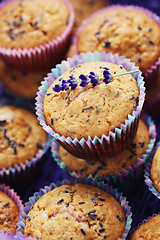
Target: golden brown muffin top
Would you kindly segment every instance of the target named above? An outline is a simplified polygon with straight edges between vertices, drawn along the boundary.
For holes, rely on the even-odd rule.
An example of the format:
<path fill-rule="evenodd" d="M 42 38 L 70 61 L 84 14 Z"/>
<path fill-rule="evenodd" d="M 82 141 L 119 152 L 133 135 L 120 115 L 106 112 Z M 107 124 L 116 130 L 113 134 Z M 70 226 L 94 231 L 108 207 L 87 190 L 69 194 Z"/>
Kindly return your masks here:
<path fill-rule="evenodd" d="M 93 13 L 98 10 L 106 6 L 107 6 L 107 0 L 76 0 L 70 0 L 71 4 L 72 3 L 74 11 L 75 11 L 75 17 L 74 30 L 73 28 L 74 33 L 76 32 L 77 28 L 81 25 L 82 21 L 86 19 L 88 17 Z"/>
<path fill-rule="evenodd" d="M 31 160 L 32 157 L 35 157 L 36 153 L 41 149 L 47 137 L 46 133 L 38 123 L 38 121 L 33 113 L 27 110 L 21 108 L 17 108 L 12 106 L 1 106 L 0 109 L 0 169 L 7 168 L 16 166 L 15 164 L 19 165 L 26 162 L 26 160 Z"/>
<path fill-rule="evenodd" d="M 126 57 L 131 59 L 144 72 L 152 66 L 158 59 L 160 55 L 160 27 L 157 22 L 156 22 L 146 14 L 144 12 L 133 9 L 126 7 L 121 7 L 117 8 L 110 8 L 103 12 L 93 17 L 84 27 L 79 36 L 78 41 L 78 53 L 84 52 L 93 51 L 118 53 L 118 54 Z"/>
<path fill-rule="evenodd" d="M 13 201 L 8 195 L 3 192 L 0 191 L 0 230 L 7 233 L 14 233 L 16 232 L 17 224 L 16 226 L 19 216 L 19 211 L 16 205 Z"/>
<path fill-rule="evenodd" d="M 120 127 L 120 124 L 125 122 L 128 117 L 128 114 L 132 114 L 133 110 L 136 110 L 139 94 L 138 86 L 136 81 L 133 76 L 129 74 L 124 76 L 116 77 L 109 84 L 105 84 L 102 79 L 94 88 L 90 83 L 85 87 L 76 86 L 78 87 L 74 90 L 70 90 L 69 96 L 67 91 L 55 92 L 52 88 L 63 79 L 68 80 L 70 75 L 79 80 L 80 74 L 89 75 L 92 70 L 96 74 L 103 77 L 103 72 L 105 67 L 109 68 L 111 74 L 127 72 L 127 70 L 115 64 L 106 62 L 89 62 L 79 65 L 78 65 L 65 72 L 50 86 L 44 99 L 44 114 L 47 124 L 51 126 L 55 132 L 66 137 L 70 136 L 72 139 L 76 137 L 79 139 L 83 138 L 87 139 L 90 135 L 92 139 L 96 136 L 101 137 L 103 134 L 108 135 L 109 131 L 113 131 L 113 127 Z"/>
<path fill-rule="evenodd" d="M 151 169 L 150 173 L 151 171 L 151 178 L 153 182 L 154 186 L 159 193 L 160 191 L 160 145 L 157 149 L 152 161 Z"/>
<path fill-rule="evenodd" d="M 27 98 L 35 98 L 36 94 L 36 93 L 38 90 L 38 86 L 40 86 L 40 82 L 44 79 L 43 78 L 47 76 L 47 72 L 49 71 L 30 72 L 26 71 L 20 71 L 11 67 L 6 64 L 1 60 L 0 61 L 0 80 L 4 85 L 6 87 L 12 92 L 15 94 L 26 97 Z"/>
<path fill-rule="evenodd" d="M 156 240 L 160 239 L 160 215 L 156 215 L 158 216 L 153 217 L 148 220 L 137 229 L 133 234 L 130 240 L 154 240 L 152 239 Z"/>
<path fill-rule="evenodd" d="M 84 184 L 75 184 L 71 185 L 65 185 L 58 187 L 42 196 L 34 205 L 32 210 L 28 214 L 26 220 L 26 225 L 24 231 L 24 235 L 27 235 L 35 237 L 39 239 L 50 239 L 54 240 L 63 239 L 81 239 L 90 240 L 97 239 L 95 240 L 108 239 L 117 240 L 124 232 L 125 227 L 126 223 L 125 215 L 123 209 L 120 205 L 116 199 L 106 192 L 102 190 L 92 186 Z"/>
<path fill-rule="evenodd" d="M 68 23 L 69 15 L 69 11 L 67 6 L 60 0 L 49 0 L 45 1 L 39 0 L 20 0 L 18 1 L 14 1 L 3 7 L 0 11 L 0 46 L 7 48 L 23 48 L 21 49 L 27 48 L 27 49 L 35 47 L 48 42 L 56 38 L 62 34 L 66 27 Z"/>
<path fill-rule="evenodd" d="M 91 158 L 90 162 L 76 157 L 67 152 L 64 148 L 60 146 L 59 151 L 59 152 L 61 159 L 68 168 L 72 171 L 76 171 L 77 173 L 81 173 L 87 175 L 87 176 L 92 175 L 93 177 L 96 173 L 100 178 L 103 174 L 106 178 L 110 172 L 110 174 L 115 175 L 117 170 L 120 174 L 122 171 L 122 169 L 128 170 L 129 166 L 133 166 L 134 162 L 137 162 L 137 158 L 142 158 L 142 154 L 144 154 L 146 149 L 147 149 L 150 139 L 149 134 L 147 127 L 144 122 L 140 119 L 138 128 L 137 133 L 132 143 L 125 149 L 120 153 L 115 156 L 111 157 L 107 157 L 106 155 L 103 156 L 99 159 L 93 162 Z"/>

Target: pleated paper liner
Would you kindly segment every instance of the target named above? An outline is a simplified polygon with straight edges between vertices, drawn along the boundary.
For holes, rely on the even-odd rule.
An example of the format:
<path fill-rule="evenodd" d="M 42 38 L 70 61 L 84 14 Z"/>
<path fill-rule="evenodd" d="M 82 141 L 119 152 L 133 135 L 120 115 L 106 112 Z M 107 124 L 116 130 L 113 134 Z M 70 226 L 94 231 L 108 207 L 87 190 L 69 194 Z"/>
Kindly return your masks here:
<path fill-rule="evenodd" d="M 76 55 L 66 61 L 62 61 L 62 63 L 57 65 L 56 68 L 52 68 L 52 73 L 49 73 L 47 78 L 43 81 L 36 98 L 36 113 L 38 117 L 39 123 L 43 126 L 44 130 L 57 140 L 66 150 L 77 157 L 85 159 L 94 159 L 98 156 L 105 154 L 114 155 L 121 151 L 125 146 L 131 142 L 134 137 L 136 133 L 140 114 L 143 106 L 145 95 L 145 90 L 143 78 L 140 71 L 134 74 L 133 75 L 137 82 L 139 90 L 139 102 L 137 106 L 135 111 L 133 111 L 132 115 L 128 115 L 128 119 L 126 119 L 124 124 L 121 124 L 119 128 L 115 128 L 115 132 L 110 131 L 108 136 L 103 134 L 101 138 L 98 138 L 96 135 L 93 140 L 89 135 L 87 141 L 83 138 L 79 140 L 77 138 L 73 139 L 69 137 L 66 138 L 53 131 L 53 129 L 49 126 L 46 123 L 43 111 L 43 105 L 44 97 L 49 87 L 62 73 L 75 66 L 86 62 L 97 61 L 103 61 L 110 62 L 121 65 L 129 71 L 138 69 L 129 59 L 125 59 L 123 56 L 113 55 L 110 53 L 106 54 L 105 52 L 101 53 L 96 52 L 92 53 L 91 52 L 84 54 Z"/>
<path fill-rule="evenodd" d="M 144 174 L 145 182 L 149 190 L 150 191 L 152 191 L 150 192 L 159 199 L 160 199 L 160 193 L 155 189 L 154 184 L 151 178 L 150 170 L 151 170 L 152 161 L 156 152 L 157 148 L 160 146 L 160 142 L 159 140 L 153 150 L 152 154 L 148 160 L 145 167 Z"/>

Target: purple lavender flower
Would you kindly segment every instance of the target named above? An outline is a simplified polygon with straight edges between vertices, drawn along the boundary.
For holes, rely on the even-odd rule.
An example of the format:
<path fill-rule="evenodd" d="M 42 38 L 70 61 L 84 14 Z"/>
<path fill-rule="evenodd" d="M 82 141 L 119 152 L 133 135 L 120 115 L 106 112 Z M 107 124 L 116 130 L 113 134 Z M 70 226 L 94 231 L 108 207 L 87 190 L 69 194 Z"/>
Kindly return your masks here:
<path fill-rule="evenodd" d="M 63 90 L 67 91 L 69 89 L 69 85 L 66 80 L 62 80 L 61 89 L 61 91 L 65 91 Z"/>
<path fill-rule="evenodd" d="M 81 79 L 81 83 L 79 85 L 82 87 L 84 87 L 88 85 L 89 81 L 89 79 L 86 75 L 82 74 L 78 77 Z"/>
<path fill-rule="evenodd" d="M 53 88 L 54 91 L 58 93 L 59 92 L 61 91 L 61 85 L 60 84 L 56 84 Z"/>
<path fill-rule="evenodd" d="M 97 85 L 100 79 L 98 75 L 93 72 L 90 72 L 89 79 L 90 77 L 90 82 L 91 82 L 93 87 Z"/>
<path fill-rule="evenodd" d="M 103 72 L 103 78 L 104 76 L 103 82 L 105 82 L 105 84 L 108 84 L 111 80 L 112 75 L 111 74 L 109 71 L 105 70 Z"/>
<path fill-rule="evenodd" d="M 68 82 L 70 87 L 71 87 L 71 90 L 73 90 L 77 87 L 78 83 L 78 81 L 72 76 L 69 77 L 70 79 L 66 81 Z"/>

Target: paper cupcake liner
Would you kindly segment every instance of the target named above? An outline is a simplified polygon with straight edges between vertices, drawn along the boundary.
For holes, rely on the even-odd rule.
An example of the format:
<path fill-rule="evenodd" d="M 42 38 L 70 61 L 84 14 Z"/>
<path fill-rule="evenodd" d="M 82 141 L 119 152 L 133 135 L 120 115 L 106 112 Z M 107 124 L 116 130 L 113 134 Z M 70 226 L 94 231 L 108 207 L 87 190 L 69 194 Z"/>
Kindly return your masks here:
<path fill-rule="evenodd" d="M 46 132 L 47 132 L 53 137 L 69 152 L 77 157 L 85 159 L 94 159 L 98 156 L 105 154 L 114 155 L 122 150 L 125 146 L 131 142 L 136 133 L 137 128 L 141 111 L 143 106 L 145 95 L 145 90 L 143 78 L 141 75 L 141 72 L 137 72 L 134 76 L 137 82 L 139 90 L 139 101 L 138 105 L 132 115 L 128 115 L 128 119 L 126 119 L 124 124 L 121 124 L 120 128 L 115 128 L 115 132 L 110 131 L 108 136 L 103 134 L 101 138 L 98 138 L 96 135 L 93 140 L 89 135 L 87 141 L 83 138 L 79 140 L 77 138 L 73 139 L 69 137 L 60 136 L 59 134 L 54 132 L 52 128 L 46 124 L 43 112 L 43 105 L 44 97 L 49 87 L 53 82 L 56 78 L 69 69 L 74 66 L 85 62 L 96 61 L 106 61 L 121 65 L 128 70 L 138 69 L 133 62 L 132 64 L 129 59 L 125 59 L 122 55 L 120 58 L 117 54 L 113 55 L 110 53 L 106 54 L 105 52 L 101 53 L 95 52 L 93 53 L 89 52 L 85 54 L 76 55 L 66 61 L 62 61 L 62 63 L 57 65 L 56 68 L 52 68 L 52 73 L 49 73 L 47 78 L 43 81 L 36 98 L 36 113 L 41 124 Z"/>
<path fill-rule="evenodd" d="M 18 190 L 23 187 L 24 189 L 25 184 L 29 184 L 33 179 L 36 174 L 36 171 L 34 171 L 42 159 L 44 155 L 48 150 L 50 146 L 51 141 L 51 137 L 48 135 L 46 140 L 43 144 L 42 149 L 39 149 L 35 156 L 30 159 L 26 159 L 25 163 L 21 163 L 20 165 L 15 164 L 15 166 L 13 167 L 9 167 L 8 169 L 4 168 L 0 170 L 0 182 L 9 185 L 15 189 Z M 19 99 L 0 98 L 0 106 L 9 105 L 11 105 L 27 109 L 31 111 L 33 110 L 33 105 L 26 103 L 28 102 L 19 101 Z"/>
<path fill-rule="evenodd" d="M 88 184 L 99 188 L 109 193 L 110 194 L 119 202 L 123 209 L 126 216 L 126 225 L 125 230 L 121 238 L 117 238 L 120 240 L 121 239 L 126 239 L 127 236 L 130 228 L 131 226 L 132 219 L 131 218 L 132 213 L 131 213 L 129 205 L 128 207 L 128 202 L 125 197 L 122 196 L 122 193 L 118 193 L 117 190 L 118 189 L 114 189 L 103 182 L 101 181 L 97 181 L 91 177 L 88 178 L 83 180 L 82 179 L 76 180 L 70 179 L 72 180 L 63 180 L 63 182 L 57 182 L 56 184 L 52 183 L 51 184 L 50 186 L 47 186 L 42 189 L 40 189 L 40 191 L 35 193 L 34 196 L 31 197 L 27 203 L 25 203 L 25 207 L 23 209 L 21 215 L 20 213 L 20 218 L 18 224 L 17 232 L 18 236 L 22 236 L 24 233 L 24 229 L 26 221 L 26 217 L 28 213 L 37 200 L 43 196 L 46 193 L 53 190 L 53 189 L 62 185 L 66 184 L 70 185 L 76 183 Z"/>
<path fill-rule="evenodd" d="M 20 215 L 22 212 L 22 208 L 24 207 L 20 198 L 14 190 L 4 184 L 0 184 L 0 191 L 5 193 L 6 194 L 11 198 L 18 208 L 19 212 Z M 5 236 L 7 240 L 7 238 L 10 239 L 11 239 L 11 235 L 13 240 L 13 236 L 12 235 L 5 232 L 0 232 L 0 233 L 5 239 Z M 0 239 L 2 239 L 1 236 Z"/>
<path fill-rule="evenodd" d="M 154 123 L 150 117 L 143 113 L 142 114 L 141 119 L 144 121 L 148 128 L 150 139 L 150 141 L 147 148 L 141 158 L 137 158 L 137 160 L 134 164 L 133 167 L 131 165 L 128 170 L 122 169 L 122 173 L 119 173 L 117 170 L 115 175 L 109 174 L 108 175 L 108 176 L 99 177 L 97 174 L 95 175 L 96 179 L 102 179 L 107 182 L 111 184 L 115 187 L 119 189 L 123 192 L 128 194 L 129 192 L 132 193 L 135 188 L 137 182 L 139 184 L 141 178 L 142 181 L 143 173 L 143 167 L 151 153 L 156 139 L 156 128 Z M 75 172 L 77 171 L 71 171 L 64 163 L 61 159 L 61 158 L 58 152 L 59 150 L 59 145 L 53 138 L 51 145 L 51 149 L 52 155 L 54 159 L 61 169 L 65 171 L 67 173 L 74 178 L 87 178 L 86 174 L 80 173 Z"/>
<path fill-rule="evenodd" d="M 115 4 L 117 5 L 112 5 L 108 7 L 106 7 L 94 13 L 89 17 L 85 20 L 83 22 L 80 27 L 79 27 L 73 40 L 74 47 L 76 55 L 77 54 L 79 54 L 77 44 L 78 46 L 78 39 L 85 25 L 89 22 L 95 17 L 100 14 L 113 8 L 118 8 L 125 7 L 131 9 L 135 9 L 135 10 L 144 12 L 147 15 L 160 25 L 160 17 L 151 11 L 145 8 L 134 5 L 123 5 Z M 154 83 L 158 77 L 158 69 L 160 65 L 160 56 L 153 66 L 151 66 L 151 68 L 146 70 L 143 74 L 146 85 L 146 86 L 150 86 L 154 84 Z"/>
<path fill-rule="evenodd" d="M 68 0 L 62 0 L 68 8 L 69 12 L 70 15 L 68 20 L 68 24 L 63 33 L 55 39 L 53 39 L 53 40 L 36 47 L 27 49 L 23 49 L 19 48 L 20 49 L 12 48 L 14 49 L 8 48 L 0 47 L 0 55 L 3 60 L 7 63 L 16 68 L 23 70 L 31 71 L 35 71 L 41 69 L 48 69 L 49 67 L 53 67 L 54 65 L 62 60 L 66 52 L 69 45 L 72 34 L 72 32 L 74 21 L 74 12 L 72 6 Z M 0 9 L 4 7 L 6 5 L 16 0 L 6 0 L 8 1 L 3 1 L 0 5 Z"/>
<path fill-rule="evenodd" d="M 148 160 L 145 167 L 144 174 L 145 182 L 148 187 L 148 188 L 152 193 L 153 194 L 159 199 L 160 199 L 160 193 L 155 189 L 153 181 L 152 181 L 150 173 L 152 161 L 157 149 L 160 145 L 160 141 L 159 141 L 154 148 L 152 154 Z"/>

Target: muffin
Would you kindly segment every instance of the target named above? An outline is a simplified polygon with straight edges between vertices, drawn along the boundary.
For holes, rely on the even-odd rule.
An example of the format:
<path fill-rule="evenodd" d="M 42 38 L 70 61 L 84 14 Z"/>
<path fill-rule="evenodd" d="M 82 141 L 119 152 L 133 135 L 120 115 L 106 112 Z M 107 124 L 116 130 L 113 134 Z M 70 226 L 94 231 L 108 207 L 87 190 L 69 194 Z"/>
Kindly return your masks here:
<path fill-rule="evenodd" d="M 144 122 L 140 119 L 138 128 L 137 133 L 132 143 L 125 149 L 122 152 L 115 156 L 109 157 L 105 155 L 104 154 L 101 158 L 94 162 L 90 161 L 87 161 L 83 159 L 77 158 L 72 155 L 65 150 L 65 149 L 60 146 L 59 151 L 59 155 L 60 161 L 62 161 L 66 166 L 69 170 L 70 172 L 74 172 L 83 174 L 87 176 L 91 175 L 94 176 L 97 174 L 100 177 L 104 176 L 107 177 L 109 173 L 113 175 L 117 172 L 122 173 L 122 169 L 128 170 L 130 168 L 128 167 L 133 167 L 135 162 L 137 162 L 140 157 L 142 160 L 142 156 L 145 152 L 147 148 L 150 141 L 149 131 L 147 127 Z M 58 156 L 55 153 L 53 156 L 54 157 Z M 60 165 L 61 167 L 61 163 L 59 163 Z"/>
<path fill-rule="evenodd" d="M 44 114 L 47 124 L 57 133 L 66 137 L 76 138 L 79 139 L 83 138 L 87 140 L 89 135 L 92 139 L 96 136 L 100 138 L 103 134 L 108 135 L 109 131 L 113 131 L 113 128 L 120 127 L 121 123 L 124 123 L 128 116 L 136 109 L 139 95 L 139 89 L 136 81 L 132 75 L 127 75 L 114 78 L 109 84 L 105 84 L 101 79 L 94 88 L 91 83 L 85 87 L 77 86 L 76 90 L 55 92 L 53 88 L 55 85 L 63 80 L 67 80 L 71 76 L 79 81 L 81 73 L 86 76 L 90 75 L 90 72 L 94 72 L 99 77 L 103 78 L 104 69 L 108 68 L 112 74 L 127 72 L 124 68 L 115 64 L 107 62 L 90 62 L 88 63 L 84 63 L 70 69 L 57 78 L 49 88 L 44 99 Z"/>
<path fill-rule="evenodd" d="M 23 207 L 23 206 L 22 202 L 17 194 L 11 189 L 3 184 L 1 184 L 0 187 L 0 211 L 1 215 L 0 228 L 0 234 L 4 235 L 4 236 L 8 234 L 12 234 L 16 232 L 18 219 L 19 219 L 19 213 L 20 215 Z"/>
<path fill-rule="evenodd" d="M 40 84 L 40 83 L 47 74 L 47 71 L 32 72 L 22 71 L 13 68 L 6 64 L 4 61 L 0 60 L 0 82 L 2 82 L 5 87 L 12 93 L 23 97 L 32 99 L 35 98 L 36 94 L 37 90 L 38 92 L 38 87 Z"/>
<path fill-rule="evenodd" d="M 39 0 L 16 0 L 14 1 L 7 1 L 1 5 L 0 16 L 1 20 L 0 25 L 0 53 L 3 59 L 14 66 L 17 66 L 24 69 L 28 70 L 32 69 L 37 70 L 41 68 L 46 69 L 52 65 L 61 58 L 63 58 L 64 54 L 67 49 L 71 35 L 71 31 L 73 26 L 73 21 L 74 17 L 73 10 L 70 4 L 67 0 L 48 0 L 47 3 L 43 1 Z M 58 58 L 57 51 L 60 53 Z M 55 53 L 55 56 L 50 56 Z M 47 62 L 48 56 L 49 58 Z"/>
<path fill-rule="evenodd" d="M 14 233 L 16 232 L 17 224 L 16 226 L 19 216 L 19 212 L 18 208 L 14 202 L 8 195 L 1 191 L 0 192 L 0 210 L 1 214 L 0 231 L 1 231 L 9 233 Z"/>
<path fill-rule="evenodd" d="M 152 181 L 153 181 L 154 186 L 157 191 L 160 192 L 160 185 L 159 181 L 160 177 L 160 172 L 159 168 L 160 164 L 160 145 L 157 149 L 152 161 L 151 170 L 150 172 Z"/>
<path fill-rule="evenodd" d="M 98 239 L 116 239 L 120 238 L 123 234 L 125 229 L 126 222 L 126 218 L 123 209 L 120 205 L 117 200 L 108 193 L 104 191 L 93 186 L 88 185 L 84 184 L 77 183 L 72 185 L 63 185 L 58 187 L 42 196 L 34 205 L 28 214 L 26 218 L 26 224 L 24 230 L 24 235 L 35 237 L 39 239 Z"/>
<path fill-rule="evenodd" d="M 52 136 L 68 151 L 76 157 L 87 159 L 95 158 L 102 155 L 103 153 L 111 155 L 118 154 L 125 146 L 131 142 L 136 133 L 139 118 L 144 101 L 145 91 L 143 78 L 137 67 L 127 59 L 120 57 L 116 54 L 115 55 L 97 52 L 93 53 L 89 52 L 86 54 L 75 55 L 53 68 L 42 83 L 37 94 L 36 103 L 36 113 L 40 122 L 44 129 Z M 118 77 L 115 73 L 121 74 Z M 133 72 L 133 77 L 129 71 Z"/>
<path fill-rule="evenodd" d="M 107 6 L 107 0 L 101 0 L 95 1 L 97 0 L 81 0 L 73 1 L 75 0 L 70 0 L 71 4 L 72 3 L 75 14 L 75 19 L 73 32 L 75 33 L 77 29 L 81 24 L 83 20 L 84 20 L 88 17 L 93 13 L 103 7 Z"/>
<path fill-rule="evenodd" d="M 144 239 L 147 240 L 156 239 L 160 239 L 160 224 L 159 226 L 160 219 L 160 215 L 157 215 L 149 219 L 144 223 L 137 229 L 135 231 L 131 237 L 130 240 L 140 240 Z"/>
<path fill-rule="evenodd" d="M 157 75 L 157 63 L 159 66 L 160 48 L 160 22 L 159 17 L 147 10 L 142 8 L 130 6 L 112 6 L 102 10 L 93 15 L 87 20 L 84 23 L 78 31 L 76 35 L 75 45 L 77 53 L 92 51 L 107 52 L 117 53 L 122 56 L 129 58 L 138 66 L 143 73 L 147 81 L 147 77 L 155 70 Z"/>
<path fill-rule="evenodd" d="M 37 120 L 34 114 L 25 109 L 19 108 L 12 106 L 0 106 L 0 137 L 1 141 L 0 148 L 0 170 L 7 169 L 16 165 L 20 166 L 21 164 L 25 164 L 27 160 L 31 161 L 33 157 L 36 157 L 36 155 L 43 147 L 47 139 L 47 135 L 39 125 Z M 6 160 L 7 157 L 7 162 Z"/>

